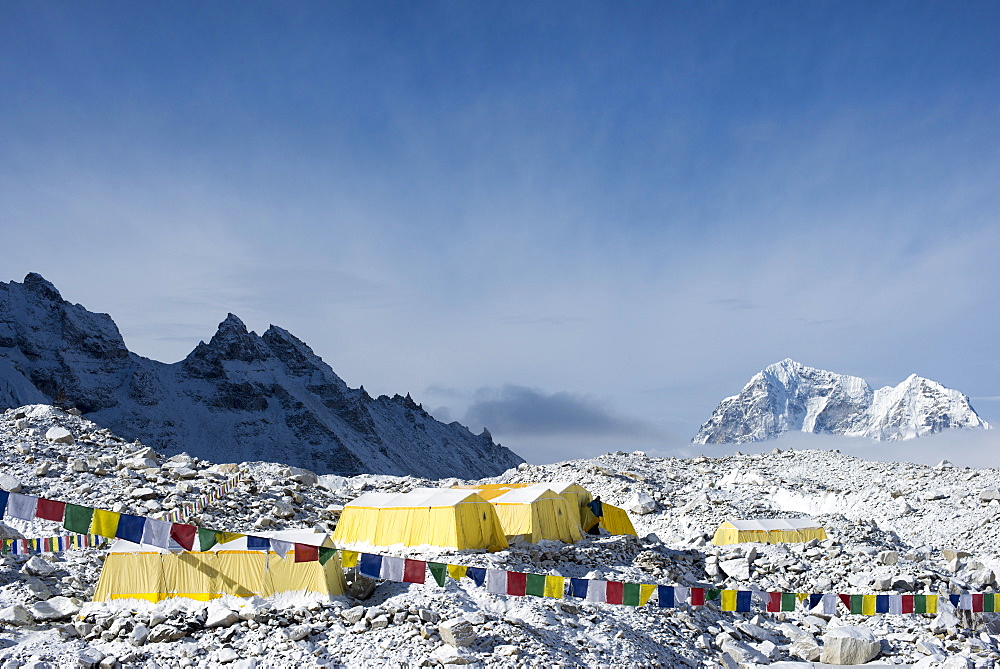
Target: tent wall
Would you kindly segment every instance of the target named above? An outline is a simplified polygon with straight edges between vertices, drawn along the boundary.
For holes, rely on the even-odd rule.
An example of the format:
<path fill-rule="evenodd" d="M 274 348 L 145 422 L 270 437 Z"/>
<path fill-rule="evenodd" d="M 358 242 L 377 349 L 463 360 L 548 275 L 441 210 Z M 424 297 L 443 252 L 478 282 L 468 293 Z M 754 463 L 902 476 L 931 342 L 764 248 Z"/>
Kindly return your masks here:
<path fill-rule="evenodd" d="M 384 546 L 403 545 L 408 546 L 429 545 L 459 549 L 485 549 L 493 551 L 506 548 L 508 544 L 494 507 L 471 491 L 464 501 L 445 506 L 395 506 L 381 507 L 345 506 L 333 536 L 337 546 L 359 545 Z"/>
<path fill-rule="evenodd" d="M 94 597 L 95 601 L 125 598 L 139 598 L 154 602 L 177 596 L 206 601 L 227 594 L 245 597 L 256 595 L 264 597 L 285 591 L 307 591 L 330 595 L 342 595 L 345 587 L 338 554 L 322 565 L 317 561 L 296 563 L 291 552 L 284 559 L 275 554 L 255 551 L 208 551 L 179 553 L 139 552 L 108 553 Z"/>
<path fill-rule="evenodd" d="M 719 527 L 714 536 L 712 543 L 716 545 L 725 545 L 748 542 L 769 543 L 801 543 L 816 539 L 821 541 L 827 538 L 824 528 L 817 526 L 808 526 L 766 529 L 760 529 L 738 528 L 730 522 L 725 522 Z M 776 520 L 771 524 L 778 524 Z"/>
<path fill-rule="evenodd" d="M 571 506 L 567 499 L 550 491 L 545 491 L 533 500 L 513 503 L 505 502 L 503 497 L 497 498 L 492 502 L 504 532 L 508 538 L 518 537 L 533 543 L 544 539 L 551 540 L 558 540 L 570 543 L 582 540 L 582 533 L 579 523 L 579 511 Z"/>

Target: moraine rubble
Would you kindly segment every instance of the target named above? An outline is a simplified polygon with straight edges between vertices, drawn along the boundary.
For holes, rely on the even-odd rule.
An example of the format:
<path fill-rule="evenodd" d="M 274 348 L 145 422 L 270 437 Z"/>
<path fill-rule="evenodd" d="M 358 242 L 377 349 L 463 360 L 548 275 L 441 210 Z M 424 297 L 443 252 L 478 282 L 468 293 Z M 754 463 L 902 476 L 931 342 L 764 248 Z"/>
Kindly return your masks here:
<path fill-rule="evenodd" d="M 420 585 L 353 581 L 350 596 L 327 601 L 288 594 L 272 600 L 226 598 L 207 603 L 178 599 L 149 603 L 91 603 L 104 551 L 88 549 L 30 556 L 8 555 L 0 559 L 0 667 L 160 667 L 220 665 L 244 668 L 319 666 L 588 666 L 749 667 L 787 661 L 788 667 L 838 659 L 924 667 L 993 667 L 1000 662 L 1000 614 L 967 614 L 943 604 L 938 615 L 852 616 L 841 607 L 836 617 L 805 612 L 720 612 L 716 602 L 695 610 L 591 604 L 568 596 L 564 600 L 490 595 L 467 579 Z M 620 453 L 544 466 L 523 465 L 484 482 L 574 481 L 629 512 L 640 537 L 590 537 L 574 545 L 551 542 L 515 546 L 495 554 L 409 549 L 407 557 L 566 576 L 724 588 L 843 593 L 995 591 L 1000 555 L 1000 470 L 871 462 L 830 451 L 777 451 L 767 454 L 685 459 Z M 138 442 L 127 442 L 80 417 L 37 404 L 0 415 L 0 462 L 4 488 L 123 512 L 154 516 L 194 501 L 242 469 L 246 476 L 235 490 L 186 521 L 231 532 L 297 528 L 331 529 L 340 506 L 366 490 L 405 491 L 417 487 L 461 482 L 385 476 L 327 477 L 273 463 L 214 464 L 183 455 L 167 459 Z M 712 546 L 710 536 L 725 519 L 811 515 L 827 527 L 828 540 L 806 544 Z M 54 523 L 4 519 L 4 536 L 42 537 L 62 533 Z"/>

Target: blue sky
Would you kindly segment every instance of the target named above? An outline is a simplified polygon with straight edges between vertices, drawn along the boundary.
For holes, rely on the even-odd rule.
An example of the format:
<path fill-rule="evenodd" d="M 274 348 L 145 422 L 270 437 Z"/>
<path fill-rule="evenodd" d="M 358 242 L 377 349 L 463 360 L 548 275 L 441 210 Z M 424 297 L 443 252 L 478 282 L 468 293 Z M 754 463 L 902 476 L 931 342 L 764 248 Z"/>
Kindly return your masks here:
<path fill-rule="evenodd" d="M 785 357 L 886 385 L 915 372 L 967 393 L 985 419 L 1000 423 L 998 334 L 1000 170 L 1000 5 L 990 2 L 378 3 L 0 2 L 0 256 L 5 282 L 39 271 L 70 300 L 113 315 L 132 351 L 166 362 L 181 359 L 232 311 L 258 332 L 275 322 L 309 343 L 351 385 L 377 393 L 409 393 L 440 418 L 489 427 L 497 439 L 535 461 L 623 449 L 655 450 L 689 439 L 722 397 L 736 393 L 754 372 Z"/>

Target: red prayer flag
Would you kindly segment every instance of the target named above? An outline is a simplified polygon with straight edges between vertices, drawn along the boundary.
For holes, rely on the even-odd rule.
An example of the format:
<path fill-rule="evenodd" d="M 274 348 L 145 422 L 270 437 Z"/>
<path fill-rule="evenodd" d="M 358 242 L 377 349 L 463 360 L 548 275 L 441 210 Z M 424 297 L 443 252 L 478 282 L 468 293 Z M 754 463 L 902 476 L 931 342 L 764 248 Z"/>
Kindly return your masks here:
<path fill-rule="evenodd" d="M 703 588 L 691 588 L 690 593 L 690 605 L 695 606 L 703 606 L 705 602 L 705 593 Z"/>
<path fill-rule="evenodd" d="M 617 604 L 619 605 L 623 603 L 623 589 L 624 585 L 623 582 L 608 581 L 606 587 L 606 602 L 610 604 Z"/>
<path fill-rule="evenodd" d="M 781 592 L 769 592 L 767 601 L 766 610 L 769 612 L 781 612 Z"/>
<path fill-rule="evenodd" d="M 294 559 L 295 563 L 302 562 L 318 561 L 318 547 L 306 544 L 296 543 L 294 545 Z"/>
<path fill-rule="evenodd" d="M 425 583 L 426 566 L 426 562 L 418 560 L 406 559 L 404 569 L 403 582 L 416 583 Z"/>
<path fill-rule="evenodd" d="M 195 538 L 197 534 L 197 527 L 187 524 L 173 523 L 170 530 L 170 537 L 180 545 L 184 550 L 188 551 L 192 550 Z"/>
<path fill-rule="evenodd" d="M 972 612 L 982 612 L 984 608 L 983 594 L 979 593 L 978 594 L 974 593 L 972 596 Z"/>
<path fill-rule="evenodd" d="M 914 612 L 914 595 L 901 595 L 901 613 L 906 614 Z"/>
<path fill-rule="evenodd" d="M 36 517 L 39 518 L 59 522 L 64 521 L 65 502 L 50 500 L 38 497 L 36 509 Z"/>
<path fill-rule="evenodd" d="M 846 594 L 839 594 L 838 597 L 843 604 L 850 610 L 851 606 L 850 602 L 851 596 Z"/>
<path fill-rule="evenodd" d="M 507 594 L 518 596 L 526 596 L 526 580 L 527 574 L 519 572 L 507 572 Z"/>

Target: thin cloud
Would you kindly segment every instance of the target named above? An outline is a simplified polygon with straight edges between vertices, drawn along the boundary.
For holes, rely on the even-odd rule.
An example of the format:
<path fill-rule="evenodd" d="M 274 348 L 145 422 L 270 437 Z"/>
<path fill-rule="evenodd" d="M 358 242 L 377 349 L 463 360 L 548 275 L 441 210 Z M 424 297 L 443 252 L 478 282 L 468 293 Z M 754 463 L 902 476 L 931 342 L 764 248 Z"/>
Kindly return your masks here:
<path fill-rule="evenodd" d="M 567 392 L 548 393 L 523 386 L 508 384 L 499 389 L 485 388 L 476 392 L 475 400 L 466 412 L 465 423 L 476 426 L 486 425 L 493 433 L 518 437 L 531 436 L 580 435 L 631 438 L 649 436 L 656 430 L 640 420 L 619 415 L 595 399 Z"/>

